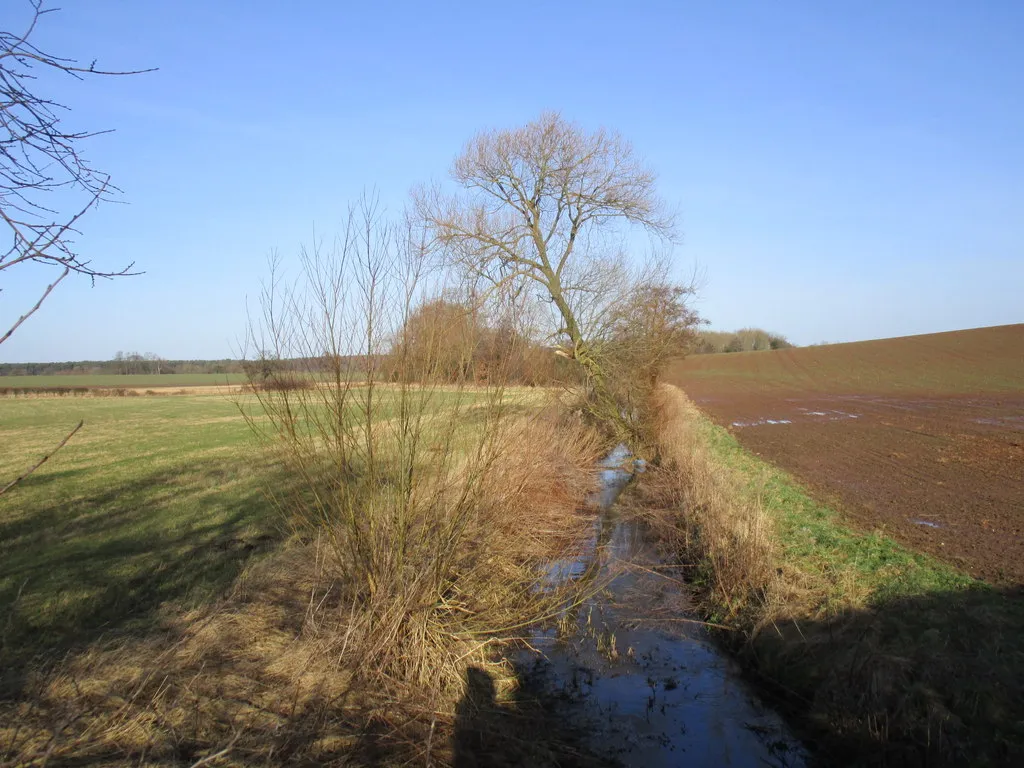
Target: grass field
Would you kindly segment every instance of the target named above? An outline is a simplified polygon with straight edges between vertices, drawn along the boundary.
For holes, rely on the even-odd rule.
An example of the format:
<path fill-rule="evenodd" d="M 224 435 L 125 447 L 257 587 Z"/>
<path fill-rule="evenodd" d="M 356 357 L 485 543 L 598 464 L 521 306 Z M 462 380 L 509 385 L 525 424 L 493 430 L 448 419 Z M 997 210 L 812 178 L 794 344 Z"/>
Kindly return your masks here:
<path fill-rule="evenodd" d="M 28 376 L 0 376 L 0 388 L 47 388 L 70 387 L 142 389 L 149 388 L 174 388 L 236 384 L 243 384 L 246 380 L 245 374 L 210 374 L 198 373 L 196 374 L 181 374 L 95 375 L 50 375 Z"/>
<path fill-rule="evenodd" d="M 549 615 L 561 592 L 536 590 L 537 562 L 556 556 L 589 530 L 577 507 L 593 483 L 591 468 L 601 446 L 595 432 L 541 409 L 547 398 L 536 389 L 486 390 L 384 385 L 375 391 L 372 426 L 359 409 L 360 385 L 346 390 L 354 401 L 323 400 L 329 389 L 236 394 L 269 439 L 261 444 L 230 395 L 198 393 L 170 397 L 0 398 L 0 478 L 12 478 L 55 445 L 81 419 L 85 427 L 43 466 L 0 500 L 0 763 L 55 759 L 112 764 L 186 765 L 235 744 L 234 765 L 278 762 L 280 745 L 312 760 L 350 759 L 366 732 L 385 721 L 395 749 L 417 751 L 437 724 L 439 749 L 446 751 L 469 663 L 504 670 L 493 628 L 515 627 Z M 337 445 L 316 428 L 340 426 L 347 438 Z"/>
<path fill-rule="evenodd" d="M 202 602 L 230 583 L 250 555 L 266 548 L 277 536 L 275 514 L 260 489 L 274 477 L 255 451 L 252 435 L 233 402 L 223 396 L 207 395 L 169 398 L 1 399 L 0 406 L 0 477 L 9 480 L 50 449 L 81 419 L 86 423 L 63 450 L 0 500 L 0 603 L 4 609 L 0 667 L 12 670 L 32 656 L 46 656 L 87 642 L 98 634 L 145 624 L 164 601 Z"/>
<path fill-rule="evenodd" d="M 10 480 L 55 446 L 80 419 L 85 425 L 59 453 L 0 500 L 0 606 L 4 606 L 0 667 L 87 642 L 99 633 L 146 626 L 156 608 L 170 599 L 186 605 L 202 603 L 231 583 L 251 554 L 264 551 L 282 537 L 280 516 L 264 491 L 280 492 L 287 479 L 276 474 L 233 398 L 219 393 L 170 397 L 102 398 L 0 398 L 0 480 Z M 455 398 L 474 398 L 474 393 L 441 393 L 433 397 L 433 407 L 442 407 Z M 379 417 L 385 420 L 395 415 L 386 389 Z M 244 407 L 257 406 L 250 395 Z"/>

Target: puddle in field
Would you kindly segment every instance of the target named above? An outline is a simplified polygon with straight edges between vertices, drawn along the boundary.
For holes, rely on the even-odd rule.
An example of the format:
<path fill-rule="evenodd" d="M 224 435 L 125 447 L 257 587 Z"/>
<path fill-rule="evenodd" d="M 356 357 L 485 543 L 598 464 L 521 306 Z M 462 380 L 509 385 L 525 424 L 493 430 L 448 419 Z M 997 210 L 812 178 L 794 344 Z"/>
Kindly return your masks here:
<path fill-rule="evenodd" d="M 790 424 L 793 422 L 788 419 L 781 419 L 777 420 L 771 419 L 761 419 L 754 421 L 747 422 L 741 421 L 734 421 L 731 425 L 735 427 L 747 427 L 765 425 L 771 425 Z"/>
<path fill-rule="evenodd" d="M 831 421 L 845 419 L 858 419 L 859 415 L 840 410 L 836 410 L 812 411 L 805 408 L 798 408 L 802 413 L 799 415 L 815 417 L 817 421 L 822 419 Z"/>
<path fill-rule="evenodd" d="M 972 420 L 976 423 L 1014 429 L 1020 429 L 1024 430 L 1024 415 L 1020 416 L 1008 416 L 988 418 L 978 418 Z"/>
<path fill-rule="evenodd" d="M 917 519 L 912 519 L 911 522 L 915 524 L 932 528 L 940 528 L 944 527 L 941 524 L 929 521 Z"/>
<path fill-rule="evenodd" d="M 811 410 L 798 406 L 799 413 L 793 417 L 809 417 L 818 422 L 823 421 L 838 421 L 848 419 L 858 419 L 860 415 L 839 410 Z M 732 427 L 741 428 L 754 427 L 768 425 L 785 425 L 794 423 L 792 418 L 761 418 L 753 420 L 740 420 L 731 422 Z"/>
<path fill-rule="evenodd" d="M 760 703 L 732 660 L 718 651 L 704 627 L 694 619 L 686 587 L 674 569 L 663 566 L 641 523 L 618 516 L 612 504 L 631 476 L 633 465 L 625 448 L 619 448 L 605 460 L 599 497 L 601 510 L 590 546 L 575 560 L 553 564 L 548 574 L 551 579 L 589 579 L 605 588 L 563 617 L 561 638 L 553 627 L 537 633 L 531 642 L 543 655 L 524 652 L 518 662 L 527 669 L 527 683 L 556 699 L 558 714 L 584 734 L 589 749 L 629 766 L 803 766 L 807 754 L 777 714 Z"/>

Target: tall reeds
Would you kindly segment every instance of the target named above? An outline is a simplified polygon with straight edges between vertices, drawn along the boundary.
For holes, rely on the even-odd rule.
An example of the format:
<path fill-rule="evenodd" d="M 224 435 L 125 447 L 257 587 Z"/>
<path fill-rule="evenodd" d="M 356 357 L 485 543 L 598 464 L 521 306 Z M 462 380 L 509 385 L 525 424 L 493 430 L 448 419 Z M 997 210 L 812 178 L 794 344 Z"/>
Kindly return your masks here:
<path fill-rule="evenodd" d="M 658 415 L 655 440 L 661 459 L 661 467 L 650 475 L 645 491 L 656 511 L 650 515 L 661 537 L 689 563 L 694 564 L 701 583 L 713 593 L 711 601 L 720 620 L 729 621 L 741 613 L 753 618 L 757 628 L 772 620 L 772 609 L 785 585 L 778 572 L 779 558 L 773 521 L 757 488 L 751 486 L 751 479 L 721 460 L 714 452 L 700 430 L 700 418 L 695 407 L 677 387 L 661 383 L 655 391 L 654 410 Z"/>

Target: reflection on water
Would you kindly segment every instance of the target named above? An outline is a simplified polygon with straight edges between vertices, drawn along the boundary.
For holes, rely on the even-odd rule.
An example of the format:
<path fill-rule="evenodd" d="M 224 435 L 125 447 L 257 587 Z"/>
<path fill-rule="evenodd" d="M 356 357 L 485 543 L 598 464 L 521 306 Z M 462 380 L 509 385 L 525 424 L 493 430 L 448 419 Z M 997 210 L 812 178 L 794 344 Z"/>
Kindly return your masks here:
<path fill-rule="evenodd" d="M 638 469 L 622 445 L 602 463 L 602 487 L 595 501 L 601 508 L 591 542 L 578 559 L 552 564 L 548 579 L 592 579 L 603 588 L 561 620 L 561 638 L 552 627 L 538 632 L 534 640 L 544 655 L 532 658 L 531 682 L 559 698 L 561 714 L 586 733 L 590 748 L 628 765 L 659 766 L 724 766 L 803 765 L 805 752 L 776 714 L 759 703 L 731 660 L 718 651 L 700 624 L 694 621 L 685 586 L 673 570 L 662 565 L 641 524 L 620 518 L 612 507 L 617 496 Z"/>

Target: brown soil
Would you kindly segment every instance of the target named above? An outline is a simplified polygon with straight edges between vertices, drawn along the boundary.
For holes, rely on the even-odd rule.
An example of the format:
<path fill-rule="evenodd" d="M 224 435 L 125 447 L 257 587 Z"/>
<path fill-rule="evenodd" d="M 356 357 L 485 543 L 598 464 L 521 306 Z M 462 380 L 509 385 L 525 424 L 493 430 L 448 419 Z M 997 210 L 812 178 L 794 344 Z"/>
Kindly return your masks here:
<path fill-rule="evenodd" d="M 731 431 L 748 449 L 787 470 L 846 513 L 856 526 L 869 530 L 880 529 L 916 549 L 931 553 L 989 581 L 1024 583 L 1024 325 L 994 329 L 1019 340 L 1020 354 L 999 359 L 999 378 L 1019 376 L 1016 391 L 1002 384 L 986 392 L 983 382 L 973 394 L 961 391 L 966 376 L 984 378 L 985 359 L 965 360 L 942 352 L 942 334 L 914 338 L 924 340 L 914 367 L 932 368 L 925 387 L 913 392 L 902 380 L 898 391 L 887 384 L 900 376 L 887 373 L 888 361 L 871 370 L 871 343 L 882 353 L 892 350 L 894 340 L 776 352 L 705 356 L 695 365 L 685 360 L 670 375 L 707 414 Z M 802 364 L 825 348 L 838 365 L 818 368 L 806 367 L 798 380 L 783 381 L 776 371 Z M 857 379 L 876 382 L 850 392 L 851 372 L 842 372 L 843 349 L 857 348 Z M 944 377 L 957 386 L 943 387 Z"/>

